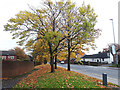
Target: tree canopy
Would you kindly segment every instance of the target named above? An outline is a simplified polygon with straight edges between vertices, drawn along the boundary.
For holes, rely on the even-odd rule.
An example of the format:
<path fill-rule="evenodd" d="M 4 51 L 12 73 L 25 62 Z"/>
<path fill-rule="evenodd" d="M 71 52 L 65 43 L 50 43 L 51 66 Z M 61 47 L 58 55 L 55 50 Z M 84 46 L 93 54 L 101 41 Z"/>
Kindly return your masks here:
<path fill-rule="evenodd" d="M 39 55 L 48 55 L 50 58 L 51 72 L 54 72 L 54 68 L 53 66 L 54 60 L 53 56 L 58 54 L 61 49 L 63 49 L 66 53 L 66 49 L 68 52 L 68 57 L 70 61 L 70 54 L 72 53 L 74 57 L 74 53 L 77 52 L 81 52 L 85 50 L 87 50 L 89 49 L 84 47 L 87 45 L 91 45 L 90 46 L 94 47 L 94 41 L 99 35 L 99 29 L 95 29 L 94 27 L 96 23 L 96 21 L 97 15 L 95 14 L 93 9 L 91 9 L 90 5 L 85 6 L 84 2 L 81 7 L 77 7 L 75 3 L 73 3 L 69 0 L 66 1 L 62 0 L 57 2 L 53 2 L 49 0 L 46 0 L 43 5 L 43 7 L 35 9 L 31 8 L 30 7 L 31 11 L 20 11 L 20 13 L 16 14 L 14 18 L 11 18 L 5 26 L 4 25 L 5 31 L 9 31 L 12 33 L 13 39 L 19 38 L 19 40 L 17 43 L 20 45 L 25 45 L 26 48 L 31 48 L 31 45 L 35 53 L 37 53 Z M 45 51 L 45 47 L 47 51 L 49 52 Z"/>

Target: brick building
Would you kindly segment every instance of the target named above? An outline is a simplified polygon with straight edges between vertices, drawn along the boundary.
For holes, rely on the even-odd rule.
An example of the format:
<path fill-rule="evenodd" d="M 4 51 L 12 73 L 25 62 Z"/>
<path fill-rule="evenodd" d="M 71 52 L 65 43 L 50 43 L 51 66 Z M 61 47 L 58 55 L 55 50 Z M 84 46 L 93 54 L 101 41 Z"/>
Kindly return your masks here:
<path fill-rule="evenodd" d="M 2 59 L 3 60 L 15 61 L 16 59 L 16 53 L 13 51 L 0 51 L 0 56 Z"/>

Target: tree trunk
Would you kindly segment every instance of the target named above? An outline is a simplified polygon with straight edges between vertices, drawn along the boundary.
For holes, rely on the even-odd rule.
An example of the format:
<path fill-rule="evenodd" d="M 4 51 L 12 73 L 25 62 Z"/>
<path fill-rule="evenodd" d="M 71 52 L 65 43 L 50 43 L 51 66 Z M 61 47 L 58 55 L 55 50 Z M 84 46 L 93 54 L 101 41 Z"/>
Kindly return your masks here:
<path fill-rule="evenodd" d="M 116 59 L 114 54 L 113 57 L 113 62 L 114 60 L 113 64 L 116 64 Z"/>
<path fill-rule="evenodd" d="M 55 56 L 55 69 L 57 69 L 57 53 Z"/>
<path fill-rule="evenodd" d="M 120 66 L 120 55 L 118 55 L 118 63 Z"/>
<path fill-rule="evenodd" d="M 49 46 L 50 58 L 51 71 L 52 74 L 54 71 L 54 63 L 52 50 L 50 41 L 49 43 L 48 41 Z"/>
<path fill-rule="evenodd" d="M 53 53 L 50 53 L 50 59 L 51 69 L 51 73 L 54 72 L 54 62 L 53 57 Z"/>
<path fill-rule="evenodd" d="M 70 39 L 68 39 L 68 71 L 70 71 Z"/>

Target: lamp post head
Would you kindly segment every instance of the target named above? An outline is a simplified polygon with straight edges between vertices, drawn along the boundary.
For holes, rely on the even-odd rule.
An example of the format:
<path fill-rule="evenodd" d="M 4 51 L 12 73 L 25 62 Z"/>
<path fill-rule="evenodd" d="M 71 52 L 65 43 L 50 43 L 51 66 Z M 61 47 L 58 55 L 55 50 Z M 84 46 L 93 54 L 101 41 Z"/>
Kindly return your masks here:
<path fill-rule="evenodd" d="M 111 20 L 113 21 L 113 19 L 108 19 Z"/>

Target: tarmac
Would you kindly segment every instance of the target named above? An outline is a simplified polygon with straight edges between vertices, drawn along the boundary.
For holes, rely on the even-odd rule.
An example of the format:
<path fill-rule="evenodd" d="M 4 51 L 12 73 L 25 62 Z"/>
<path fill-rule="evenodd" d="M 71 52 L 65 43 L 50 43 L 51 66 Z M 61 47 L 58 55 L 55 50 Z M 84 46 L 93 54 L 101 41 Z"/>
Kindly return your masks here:
<path fill-rule="evenodd" d="M 17 76 L 17 77 L 5 80 L 2 80 L 2 87 L 0 87 L 0 88 L 5 89 L 11 89 L 12 88 L 23 79 L 25 78 L 30 74 L 35 71 L 39 70 L 40 69 L 36 69 L 32 70 L 32 71 L 27 73 L 23 75 Z"/>

